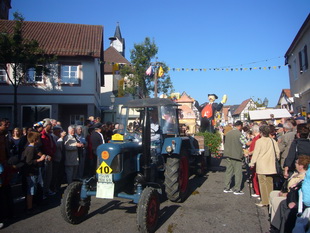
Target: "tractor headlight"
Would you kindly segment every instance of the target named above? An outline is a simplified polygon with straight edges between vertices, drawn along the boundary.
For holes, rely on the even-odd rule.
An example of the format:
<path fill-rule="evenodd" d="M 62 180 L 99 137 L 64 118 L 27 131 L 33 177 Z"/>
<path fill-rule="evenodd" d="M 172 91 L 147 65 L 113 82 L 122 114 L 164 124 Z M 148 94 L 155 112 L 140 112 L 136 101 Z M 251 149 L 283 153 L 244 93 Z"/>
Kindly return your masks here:
<path fill-rule="evenodd" d="M 166 152 L 170 154 L 170 152 L 171 154 L 173 150 L 171 146 L 167 146 L 166 148 Z"/>

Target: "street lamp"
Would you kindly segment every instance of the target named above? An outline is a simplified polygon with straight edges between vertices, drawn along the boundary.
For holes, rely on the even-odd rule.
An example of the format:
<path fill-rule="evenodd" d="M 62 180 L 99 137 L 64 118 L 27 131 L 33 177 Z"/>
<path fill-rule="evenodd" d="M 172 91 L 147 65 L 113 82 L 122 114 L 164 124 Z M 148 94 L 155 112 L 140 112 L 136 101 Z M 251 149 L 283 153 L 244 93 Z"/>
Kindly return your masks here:
<path fill-rule="evenodd" d="M 112 93 L 110 96 L 111 104 L 111 109 L 114 109 L 115 97 L 116 96 Z"/>
<path fill-rule="evenodd" d="M 112 114 L 112 122 L 114 122 L 114 107 L 115 99 L 115 95 L 112 93 L 110 96 L 111 104 L 110 108 L 112 111 L 111 110 Z"/>

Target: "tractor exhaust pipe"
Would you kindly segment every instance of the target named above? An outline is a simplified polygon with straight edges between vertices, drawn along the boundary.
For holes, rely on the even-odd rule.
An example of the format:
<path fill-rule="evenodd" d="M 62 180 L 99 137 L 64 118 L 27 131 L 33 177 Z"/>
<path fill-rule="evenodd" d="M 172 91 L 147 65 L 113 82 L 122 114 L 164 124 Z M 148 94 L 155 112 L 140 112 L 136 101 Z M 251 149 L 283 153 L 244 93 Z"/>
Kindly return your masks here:
<path fill-rule="evenodd" d="M 148 181 L 150 180 L 150 166 L 151 156 L 150 152 L 151 140 L 150 118 L 150 113 L 148 108 L 146 106 L 145 110 L 144 121 L 142 132 L 142 141 L 143 153 L 142 158 L 144 173 L 145 180 Z"/>

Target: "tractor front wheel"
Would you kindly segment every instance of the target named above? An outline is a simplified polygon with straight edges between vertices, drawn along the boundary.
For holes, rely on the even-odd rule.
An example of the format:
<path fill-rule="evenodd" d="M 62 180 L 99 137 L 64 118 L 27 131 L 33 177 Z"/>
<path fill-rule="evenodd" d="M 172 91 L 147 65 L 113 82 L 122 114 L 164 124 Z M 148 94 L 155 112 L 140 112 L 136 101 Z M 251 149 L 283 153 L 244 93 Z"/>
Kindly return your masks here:
<path fill-rule="evenodd" d="M 185 200 L 187 193 L 188 189 L 189 173 L 189 167 L 188 158 L 184 155 L 179 158 L 170 158 L 172 157 L 167 158 L 165 174 L 165 189 L 167 196 L 167 197 L 170 201 L 177 202 L 182 202 Z"/>
<path fill-rule="evenodd" d="M 90 206 L 90 197 L 84 200 L 81 200 L 80 195 L 82 184 L 81 182 L 72 182 L 66 189 L 63 196 L 60 208 L 61 210 L 61 214 L 65 221 L 72 224 L 78 224 L 83 221 L 88 213 Z"/>
<path fill-rule="evenodd" d="M 155 189 L 150 187 L 146 187 L 143 191 L 140 198 L 137 208 L 137 224 L 139 232 L 155 232 L 157 225 L 159 214 L 159 207 L 160 203 L 158 193 Z"/>

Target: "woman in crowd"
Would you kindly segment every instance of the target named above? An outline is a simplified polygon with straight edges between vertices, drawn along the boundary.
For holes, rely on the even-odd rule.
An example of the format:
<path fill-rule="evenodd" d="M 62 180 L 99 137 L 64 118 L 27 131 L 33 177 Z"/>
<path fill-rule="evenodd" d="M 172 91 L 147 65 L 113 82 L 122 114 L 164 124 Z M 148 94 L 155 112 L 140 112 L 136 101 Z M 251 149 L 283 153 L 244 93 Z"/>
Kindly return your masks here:
<path fill-rule="evenodd" d="M 249 148 L 249 155 L 251 159 L 255 148 L 256 141 L 261 138 L 259 131 L 259 126 L 257 125 L 253 125 L 252 128 L 252 133 L 254 137 L 252 140 L 252 142 Z M 252 197 L 255 197 L 260 198 L 260 193 L 259 189 L 258 176 L 256 172 L 256 168 L 254 167 L 250 170 L 252 170 L 252 181 L 254 192 L 252 195 Z"/>
<path fill-rule="evenodd" d="M 304 179 L 307 170 L 310 163 L 310 157 L 306 155 L 302 155 L 300 156 L 299 156 L 295 163 L 296 172 L 294 172 L 292 176 L 284 183 L 284 186 L 281 191 L 279 190 L 272 191 L 270 194 L 270 207 L 269 211 L 271 215 L 271 217 L 270 221 L 272 226 L 277 229 L 280 229 L 281 221 L 281 212 L 278 208 L 280 204 L 284 199 L 285 202 L 288 194 L 291 190 L 293 188 L 300 182 Z"/>
<path fill-rule="evenodd" d="M 12 133 L 12 137 L 10 141 L 11 141 L 11 149 L 12 155 L 17 156 L 19 157 L 17 158 L 20 158 L 21 152 L 22 152 L 20 147 L 20 143 L 22 134 L 21 130 L 18 128 L 14 128 Z"/>
<path fill-rule="evenodd" d="M 280 152 L 277 144 L 275 140 L 270 137 L 270 127 L 266 125 L 263 125 L 259 127 L 261 138 L 257 140 L 254 151 L 252 159 L 249 165 L 253 168 L 256 164 L 256 173 L 258 174 L 258 178 L 260 190 L 261 198 L 261 202 L 256 204 L 257 206 L 261 207 L 269 205 L 269 195 L 273 188 L 273 175 L 277 173 L 275 165 L 276 158 L 279 159 L 280 157 Z"/>

